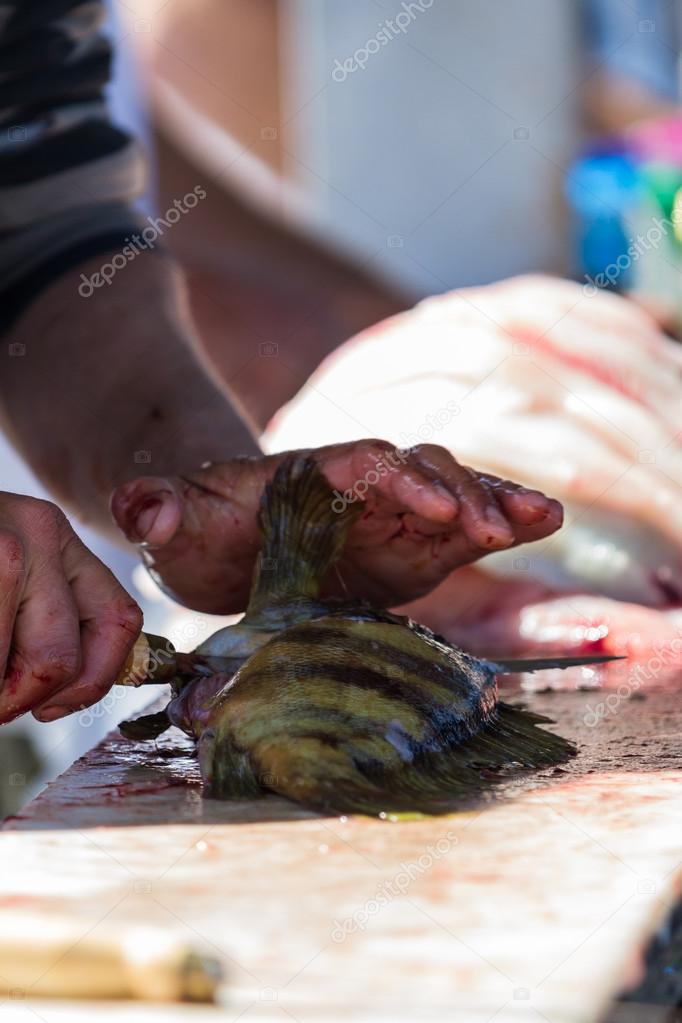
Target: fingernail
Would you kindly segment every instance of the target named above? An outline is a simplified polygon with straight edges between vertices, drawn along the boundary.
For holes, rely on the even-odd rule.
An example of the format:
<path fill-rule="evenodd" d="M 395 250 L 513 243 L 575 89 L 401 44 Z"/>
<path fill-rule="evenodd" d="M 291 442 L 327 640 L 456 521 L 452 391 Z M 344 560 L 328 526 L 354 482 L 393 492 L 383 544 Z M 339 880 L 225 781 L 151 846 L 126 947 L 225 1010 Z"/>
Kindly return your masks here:
<path fill-rule="evenodd" d="M 41 708 L 35 711 L 33 715 L 39 722 L 48 723 L 60 719 L 72 712 L 69 708 L 56 705 L 52 705 Z"/>

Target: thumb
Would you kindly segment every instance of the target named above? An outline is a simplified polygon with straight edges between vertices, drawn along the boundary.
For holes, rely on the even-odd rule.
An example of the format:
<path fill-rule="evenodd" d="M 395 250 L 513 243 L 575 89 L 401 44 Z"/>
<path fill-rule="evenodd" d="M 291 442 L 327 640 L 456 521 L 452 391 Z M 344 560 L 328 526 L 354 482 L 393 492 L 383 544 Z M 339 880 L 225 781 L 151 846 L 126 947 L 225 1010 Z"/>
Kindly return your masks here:
<path fill-rule="evenodd" d="M 141 477 L 115 488 L 112 494 L 110 506 L 114 521 L 131 543 L 154 547 L 163 546 L 173 539 L 182 522 L 184 503 L 181 492 L 173 479 L 158 477 Z"/>

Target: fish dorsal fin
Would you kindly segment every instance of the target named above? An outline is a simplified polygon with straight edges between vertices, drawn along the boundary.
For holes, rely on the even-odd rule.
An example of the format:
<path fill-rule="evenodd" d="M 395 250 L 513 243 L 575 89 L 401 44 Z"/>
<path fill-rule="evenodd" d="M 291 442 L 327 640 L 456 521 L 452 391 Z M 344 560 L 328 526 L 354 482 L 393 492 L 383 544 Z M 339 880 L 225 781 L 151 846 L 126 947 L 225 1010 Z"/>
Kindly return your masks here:
<path fill-rule="evenodd" d="M 279 466 L 271 483 L 266 486 L 260 505 L 258 520 L 264 544 L 256 562 L 247 615 L 284 599 L 314 598 L 318 596 L 321 581 L 330 566 L 340 557 L 349 528 L 362 512 L 362 504 L 347 505 L 339 512 L 333 509 L 334 495 L 323 474 L 311 458 L 291 455 Z"/>

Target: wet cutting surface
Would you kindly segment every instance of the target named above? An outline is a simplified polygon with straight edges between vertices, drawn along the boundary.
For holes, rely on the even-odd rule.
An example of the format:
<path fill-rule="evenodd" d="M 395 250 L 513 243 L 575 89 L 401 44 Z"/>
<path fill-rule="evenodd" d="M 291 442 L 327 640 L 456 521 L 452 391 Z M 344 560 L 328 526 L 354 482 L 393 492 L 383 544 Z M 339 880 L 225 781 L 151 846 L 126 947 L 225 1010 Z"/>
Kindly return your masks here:
<path fill-rule="evenodd" d="M 617 993 L 640 978 L 647 943 L 675 904 L 682 884 L 680 827 L 682 800 L 680 680 L 671 674 L 637 686 L 631 665 L 505 679 L 502 697 L 555 719 L 554 729 L 577 742 L 580 754 L 562 767 L 500 782 L 494 799 L 446 816 L 411 820 L 320 817 L 279 798 L 223 803 L 203 799 L 192 744 L 176 731 L 152 743 L 133 744 L 116 733 L 71 768 L 5 828 L 1 849 L 0 933 L 12 933 L 14 914 L 69 918 L 89 934 L 139 924 L 207 942 L 227 963 L 226 1003 L 233 1019 L 258 1020 L 453 1020 L 529 1023 L 543 1017 L 554 1023 L 597 1023 Z M 26 1020 L 33 1006 L 48 1023 L 91 1019 L 130 1020 L 130 1007 L 26 1000 Z M 196 1010 L 146 1007 L 139 1019 L 192 1019 Z M 201 1019 L 225 1019 L 223 1006 L 201 1011 Z"/>
<path fill-rule="evenodd" d="M 554 724 L 546 726 L 575 742 L 579 755 L 558 767 L 501 778 L 489 798 L 497 801 L 529 790 L 596 773 L 678 770 L 682 764 L 682 672 L 662 671 L 647 679 L 648 665 L 622 661 L 606 666 L 540 672 L 505 678 L 501 687 L 502 698 L 552 719 Z M 105 741 L 80 760 L 23 811 L 6 823 L 5 828 L 106 825 L 117 826 L 145 823 L 151 818 L 157 822 L 215 822 L 298 819 L 315 815 L 275 795 L 256 800 L 223 803 L 202 798 L 199 771 L 192 742 L 175 728 L 153 741 L 133 743 L 114 731 Z"/>

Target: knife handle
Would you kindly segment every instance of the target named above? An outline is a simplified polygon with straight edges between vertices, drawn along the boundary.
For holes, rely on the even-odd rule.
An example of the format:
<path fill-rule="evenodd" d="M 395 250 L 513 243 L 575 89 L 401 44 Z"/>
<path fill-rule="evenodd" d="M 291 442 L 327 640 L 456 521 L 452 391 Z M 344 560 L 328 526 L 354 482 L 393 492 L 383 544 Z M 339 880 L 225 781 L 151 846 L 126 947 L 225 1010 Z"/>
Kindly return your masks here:
<path fill-rule="evenodd" d="M 141 632 L 130 653 L 114 684 L 135 687 L 151 683 L 163 683 L 169 681 L 177 675 L 178 671 L 175 648 L 168 639 L 148 633 Z"/>
<path fill-rule="evenodd" d="M 72 926 L 47 919 L 32 935 L 24 934 L 26 921 L 19 921 L 12 937 L 5 921 L 0 939 L 0 995 L 5 1002 L 6 997 L 89 999 L 129 999 L 171 1002 L 184 1001 L 213 1002 L 223 975 L 221 963 L 214 956 L 156 928 L 124 927 L 120 932 L 101 937 L 86 933 L 85 938 Z"/>

